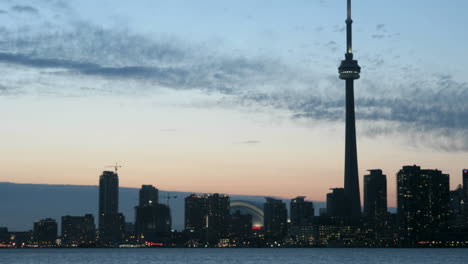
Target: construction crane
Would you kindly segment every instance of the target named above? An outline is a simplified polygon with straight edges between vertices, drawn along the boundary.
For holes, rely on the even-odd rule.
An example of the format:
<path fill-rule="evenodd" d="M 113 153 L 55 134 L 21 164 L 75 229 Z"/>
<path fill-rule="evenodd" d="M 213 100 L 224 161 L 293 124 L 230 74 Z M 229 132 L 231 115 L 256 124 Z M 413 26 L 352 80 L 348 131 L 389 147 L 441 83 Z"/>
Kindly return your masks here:
<path fill-rule="evenodd" d="M 111 167 L 114 168 L 116 175 L 117 173 L 119 168 L 123 167 L 119 165 L 118 165 L 117 161 L 116 164 L 112 166 L 104 166 L 107 168 Z"/>
<path fill-rule="evenodd" d="M 169 194 L 168 192 L 167 194 L 164 198 L 168 199 L 167 200 L 167 206 L 169 206 L 169 200 L 171 199 L 175 199 L 178 197 L 176 196 L 171 196 L 170 192 Z"/>

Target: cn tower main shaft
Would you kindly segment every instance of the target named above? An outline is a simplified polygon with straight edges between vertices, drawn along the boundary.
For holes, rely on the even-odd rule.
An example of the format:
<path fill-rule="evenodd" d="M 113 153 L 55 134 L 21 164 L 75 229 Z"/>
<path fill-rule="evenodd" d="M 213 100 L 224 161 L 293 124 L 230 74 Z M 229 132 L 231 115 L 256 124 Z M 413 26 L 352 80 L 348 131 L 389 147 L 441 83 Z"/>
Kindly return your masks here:
<path fill-rule="evenodd" d="M 352 219 L 358 219 L 361 215 L 360 193 L 359 186 L 358 161 L 357 156 L 356 130 L 355 119 L 354 92 L 354 80 L 360 79 L 360 73 L 361 69 L 358 64 L 357 60 L 353 60 L 352 37 L 352 25 L 353 21 L 351 17 L 351 0 L 347 0 L 347 14 L 348 14 L 346 22 L 347 26 L 347 50 L 345 56 L 345 60 L 343 60 L 339 68 L 340 78 L 346 81 L 346 125 L 345 160 L 344 183 L 347 210 L 346 215 Z"/>

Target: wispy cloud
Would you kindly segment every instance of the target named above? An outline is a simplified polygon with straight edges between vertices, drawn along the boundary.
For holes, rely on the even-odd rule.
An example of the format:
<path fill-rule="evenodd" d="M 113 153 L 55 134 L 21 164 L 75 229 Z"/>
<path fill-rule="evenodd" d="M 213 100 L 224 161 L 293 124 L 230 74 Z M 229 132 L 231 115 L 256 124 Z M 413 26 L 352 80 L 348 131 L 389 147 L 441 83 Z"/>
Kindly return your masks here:
<path fill-rule="evenodd" d="M 113 80 L 126 80 L 139 81 L 178 90 L 196 89 L 211 93 L 218 93 L 225 96 L 223 100 L 242 106 L 260 106 L 288 111 L 293 119 L 307 119 L 333 122 L 342 121 L 344 117 L 344 84 L 333 75 L 321 75 L 288 65 L 278 58 L 266 57 L 231 56 L 218 54 L 210 44 L 192 45 L 168 37 L 152 38 L 133 33 L 124 29 L 104 29 L 85 22 L 74 21 L 63 28 L 54 28 L 41 31 L 22 29 L 21 33 L 0 27 L 0 62 L 4 65 L 17 65 L 38 69 L 54 69 L 64 74 Z M 406 77 L 402 74 L 394 83 L 377 80 L 360 81 L 356 101 L 358 119 L 366 122 L 367 136 L 398 131 L 410 138 L 420 134 L 430 146 L 444 150 L 468 150 L 468 109 L 466 105 L 468 98 L 468 84 L 458 82 L 450 76 L 441 74 L 430 77 Z M 384 59 L 368 59 L 371 68 L 384 67 Z M 339 44 L 330 40 L 322 47 L 336 51 Z M 385 25 L 379 23 L 374 34 L 387 34 Z M 10 88 L 3 84 L 0 88 L 0 94 L 5 94 Z M 243 144 L 259 144 L 257 140 L 248 140 Z M 395 93 L 385 93 L 386 89 L 394 88 Z M 335 30 L 341 31 L 342 27 L 335 26 Z M 403 74 L 408 70 L 400 69 Z M 376 123 L 385 125 L 372 125 Z"/>
<path fill-rule="evenodd" d="M 18 13 L 24 13 L 37 14 L 40 12 L 35 7 L 24 5 L 15 5 L 11 7 L 11 10 Z"/>
<path fill-rule="evenodd" d="M 259 144 L 262 142 L 258 140 L 249 140 L 241 142 L 241 144 L 253 145 L 254 144 Z"/>

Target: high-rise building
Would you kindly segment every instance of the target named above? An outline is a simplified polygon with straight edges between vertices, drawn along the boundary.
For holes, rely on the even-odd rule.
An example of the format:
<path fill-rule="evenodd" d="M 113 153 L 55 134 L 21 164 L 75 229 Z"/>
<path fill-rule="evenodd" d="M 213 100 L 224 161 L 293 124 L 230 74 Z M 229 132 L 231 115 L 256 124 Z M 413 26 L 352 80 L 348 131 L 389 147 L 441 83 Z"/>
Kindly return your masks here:
<path fill-rule="evenodd" d="M 209 234 L 213 240 L 220 238 L 226 238 L 229 233 L 230 221 L 230 197 L 225 195 L 221 195 L 216 193 L 215 194 L 208 196 L 208 212 L 207 227 Z"/>
<path fill-rule="evenodd" d="M 160 240 L 170 232 L 172 223 L 171 219 L 170 208 L 166 205 L 158 203 L 158 189 L 150 185 L 143 185 L 139 193 L 139 206 L 135 206 L 136 214 L 135 227 L 138 240 L 148 242 L 156 242 Z"/>
<path fill-rule="evenodd" d="M 464 191 L 462 185 L 460 185 L 454 190 L 450 191 L 450 225 L 453 227 L 464 227 L 466 224 L 466 220 L 465 215 L 466 207 L 464 203 L 464 195 L 465 197 Z"/>
<path fill-rule="evenodd" d="M 346 22 L 347 26 L 347 51 L 345 55 L 345 60 L 342 61 L 339 70 L 339 78 L 346 81 L 346 121 L 345 154 L 345 162 L 344 185 L 346 200 L 346 216 L 356 220 L 361 217 L 361 210 L 359 184 L 358 163 L 357 155 L 356 132 L 355 117 L 354 94 L 354 81 L 360 78 L 361 69 L 357 61 L 353 59 L 352 38 L 352 25 L 353 21 L 351 17 L 351 0 L 347 0 L 347 9 L 348 13 Z"/>
<path fill-rule="evenodd" d="M 185 216 L 184 214 L 185 229 L 191 232 L 200 232 L 206 228 L 206 217 L 208 212 L 207 203 L 208 195 L 197 195 L 193 194 L 185 198 Z"/>
<path fill-rule="evenodd" d="M 387 214 L 387 184 L 386 175 L 382 174 L 382 170 L 369 170 L 369 174 L 364 176 L 364 214 L 367 219 L 375 221 L 380 221 L 384 219 Z"/>
<path fill-rule="evenodd" d="M 230 196 L 216 194 L 210 195 L 197 195 L 193 194 L 185 198 L 185 229 L 191 232 L 196 232 L 203 236 L 204 239 L 213 242 L 223 237 L 227 237 L 229 233 L 230 209 Z"/>
<path fill-rule="evenodd" d="M 463 189 L 465 194 L 465 198 L 467 201 L 468 204 L 468 169 L 464 169 L 463 172 L 462 178 L 463 182 Z"/>
<path fill-rule="evenodd" d="M 46 219 L 40 220 L 35 222 L 34 225 L 34 231 L 33 229 L 34 239 L 35 243 L 41 246 L 56 246 L 57 234 L 58 229 L 56 220 L 48 218 Z"/>
<path fill-rule="evenodd" d="M 90 245 L 95 243 L 96 232 L 95 227 L 94 217 L 90 214 L 86 214 L 85 216 L 63 216 L 61 224 L 61 233 L 62 231 L 61 242 L 62 246 L 69 247 L 76 247 L 84 245 Z"/>
<path fill-rule="evenodd" d="M 404 166 L 397 174 L 397 193 L 398 221 L 400 237 L 403 243 L 413 243 L 419 241 L 427 241 L 432 240 L 437 232 L 442 231 L 446 228 L 449 214 L 449 203 L 450 199 L 449 180 L 449 174 L 444 174 L 438 170 L 432 170 L 422 169 L 418 166 Z"/>
<path fill-rule="evenodd" d="M 291 200 L 290 205 L 290 217 L 291 225 L 299 226 L 312 224 L 314 216 L 314 207 L 313 202 L 307 201 L 305 201 L 305 197 L 304 196 L 300 196 L 293 199 Z"/>
<path fill-rule="evenodd" d="M 119 185 L 118 174 L 111 171 L 104 171 L 100 177 L 99 186 L 99 241 L 104 244 L 109 245 L 115 244 L 120 242 L 122 235 L 121 231 L 122 229 L 121 224 L 123 215 L 119 215 L 118 208 L 119 198 Z"/>
<path fill-rule="evenodd" d="M 288 225 L 287 221 L 288 215 L 286 204 L 281 200 L 276 199 L 272 198 L 266 198 L 266 202 L 264 204 L 264 227 L 265 235 L 268 240 L 281 241 L 285 238 L 288 230 Z"/>
<path fill-rule="evenodd" d="M 332 192 L 327 194 L 327 208 L 326 213 L 327 211 L 327 216 L 332 217 L 338 217 L 343 218 L 348 216 L 347 211 L 347 207 L 348 203 L 346 202 L 345 191 L 343 188 L 331 188 Z"/>
<path fill-rule="evenodd" d="M 232 214 L 231 217 L 231 233 L 230 237 L 239 242 L 244 240 L 250 237 L 252 233 L 253 217 L 251 214 L 243 214 L 238 210 Z"/>
<path fill-rule="evenodd" d="M 158 204 L 159 202 L 159 190 L 151 185 L 142 185 L 142 186 L 139 192 L 139 205 L 141 206 L 154 204 Z"/>

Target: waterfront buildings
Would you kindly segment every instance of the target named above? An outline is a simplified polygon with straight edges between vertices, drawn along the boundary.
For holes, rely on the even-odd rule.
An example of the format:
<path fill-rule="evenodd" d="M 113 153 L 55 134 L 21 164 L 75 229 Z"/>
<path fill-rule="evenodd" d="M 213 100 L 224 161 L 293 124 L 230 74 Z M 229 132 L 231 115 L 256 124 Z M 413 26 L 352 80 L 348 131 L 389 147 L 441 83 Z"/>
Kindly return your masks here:
<path fill-rule="evenodd" d="M 158 203 L 159 199 L 158 200 L 159 190 L 150 185 L 143 185 L 139 192 L 139 205 L 135 207 L 135 225 L 137 240 L 145 242 L 156 242 L 167 237 L 169 232 L 171 232 L 171 215 L 169 207 L 166 205 Z"/>
<path fill-rule="evenodd" d="M 287 233 L 288 229 L 288 212 L 285 203 L 281 200 L 272 198 L 268 197 L 270 198 L 266 198 L 266 202 L 264 204 L 264 226 L 265 238 L 270 241 L 282 241 L 285 237 Z"/>
<path fill-rule="evenodd" d="M 90 246 L 95 244 L 96 236 L 96 232 L 94 216 L 90 214 L 86 214 L 85 216 L 63 216 L 61 224 L 61 245 L 65 247 L 69 247 Z"/>
<path fill-rule="evenodd" d="M 219 239 L 227 237 L 229 233 L 230 219 L 230 196 L 216 194 L 210 195 L 197 195 L 193 194 L 185 198 L 185 230 L 194 233 L 195 238 L 208 241 L 215 244 Z"/>
<path fill-rule="evenodd" d="M 327 208 L 326 212 L 326 216 L 333 217 L 338 217 L 343 218 L 347 216 L 347 204 L 345 194 L 345 190 L 342 188 L 332 188 L 331 190 L 332 192 L 327 194 L 326 199 Z"/>
<path fill-rule="evenodd" d="M 387 205 L 387 182 L 386 175 L 382 174 L 382 170 L 369 170 L 369 174 L 364 176 L 364 215 L 367 219 L 371 221 L 378 222 L 384 220 L 387 215 L 388 210 Z"/>
<path fill-rule="evenodd" d="M 57 235 L 58 229 L 56 220 L 49 218 L 41 220 L 35 222 L 33 232 L 34 242 L 38 245 L 43 247 L 54 246 L 56 245 Z"/>
<path fill-rule="evenodd" d="M 118 174 L 111 171 L 104 171 L 100 177 L 99 182 L 99 239 L 101 243 L 111 245 L 117 243 L 121 240 L 125 222 L 124 216 L 118 212 L 119 199 L 119 185 Z"/>
<path fill-rule="evenodd" d="M 314 207 L 313 202 L 307 201 L 305 201 L 305 197 L 304 196 L 300 196 L 291 200 L 290 205 L 290 222 L 292 226 L 309 225 L 313 222 L 314 214 Z"/>
<path fill-rule="evenodd" d="M 449 187 L 449 175 L 437 170 L 422 169 L 418 166 L 404 166 L 397 174 L 397 200 L 398 220 L 400 240 L 404 243 L 409 244 L 419 241 L 432 241 L 437 239 L 437 234 L 447 229 L 449 213 L 450 192 Z"/>

